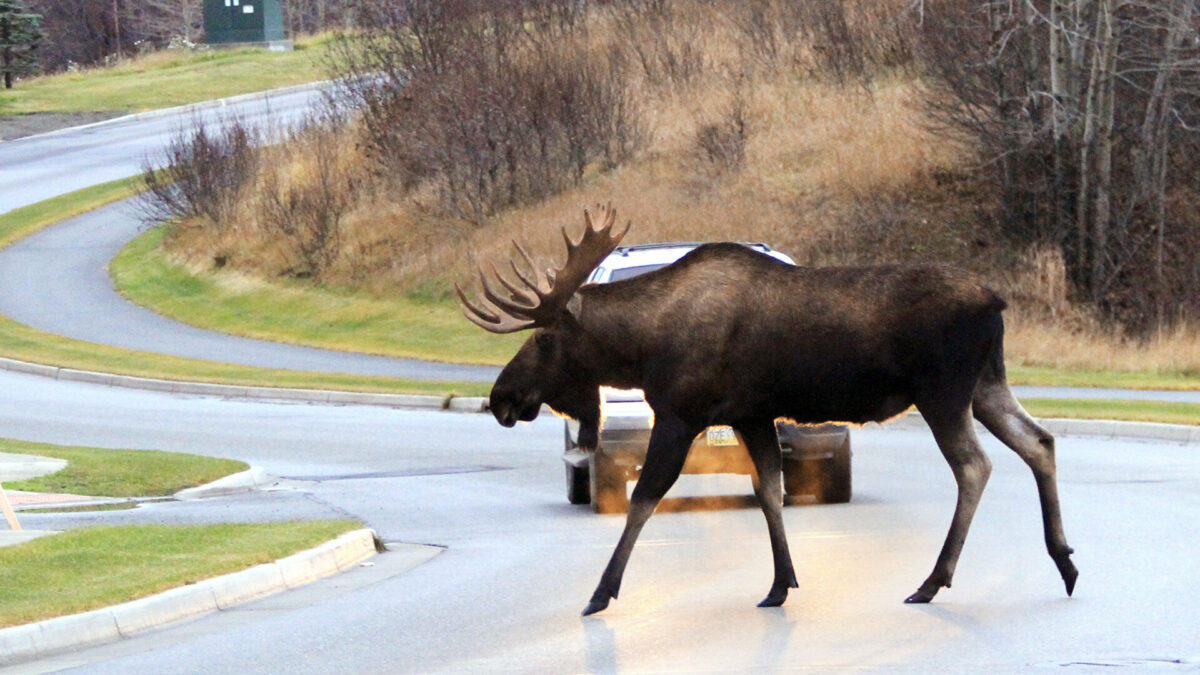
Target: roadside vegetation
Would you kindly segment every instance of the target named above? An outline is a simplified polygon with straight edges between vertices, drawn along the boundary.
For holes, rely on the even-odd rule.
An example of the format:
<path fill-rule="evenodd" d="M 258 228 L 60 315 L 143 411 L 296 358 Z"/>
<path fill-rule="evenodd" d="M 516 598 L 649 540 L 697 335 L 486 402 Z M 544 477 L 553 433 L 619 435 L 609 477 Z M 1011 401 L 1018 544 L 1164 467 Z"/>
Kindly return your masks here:
<path fill-rule="evenodd" d="M 930 63 L 959 64 L 943 36 L 930 36 L 907 2 L 714 2 L 488 4 L 458 0 L 431 14 L 427 0 L 363 4 L 372 30 L 343 34 L 329 45 L 336 75 L 348 76 L 337 109 L 324 111 L 278 144 L 256 150 L 259 131 L 234 124 L 224 134 L 195 129 L 180 135 L 161 160 L 173 167 L 147 181 L 166 227 L 160 247 L 119 263 L 114 273 L 129 297 L 184 320 L 231 332 L 268 331 L 276 339 L 401 354 L 412 347 L 382 335 L 354 335 L 356 319 L 387 326 L 379 307 L 417 334 L 409 300 L 429 309 L 428 317 L 453 317 L 453 283 L 470 285 L 481 263 L 508 259 L 513 238 L 543 261 L 561 257 L 560 225 L 578 232 L 582 206 L 610 201 L 634 223 L 628 243 L 669 240 L 761 240 L 808 264 L 938 261 L 974 269 L 1010 300 L 1006 349 L 1014 382 L 1190 389 L 1200 386 L 1200 332 L 1192 318 L 1191 207 L 1196 198 L 1184 142 L 1153 146 L 1168 156 L 1167 200 L 1155 199 L 1158 226 L 1140 219 L 1148 212 L 1114 191 L 1108 204 L 1123 203 L 1122 238 L 1103 234 L 1086 204 L 1086 242 L 1063 225 L 1070 214 L 1028 211 L 1046 202 L 1049 183 L 1073 190 L 1067 178 L 1048 180 L 1033 162 L 1048 133 L 1026 108 L 974 108 L 966 87 L 994 87 L 1011 64 L 990 61 L 977 73 L 932 68 Z M 974 24 L 980 11 L 1018 32 L 1041 69 L 1046 44 L 996 4 L 953 3 L 954 10 L 936 11 L 946 33 L 986 42 L 995 36 Z M 233 311 L 251 289 L 264 297 L 309 289 L 314 302 L 272 312 L 268 327 L 250 326 Z M 444 360 L 500 360 L 513 348 L 475 350 L 464 341 L 476 329 L 462 321 L 445 326 Z M 1130 4 L 1128 40 L 1168 30 L 1177 4 Z M 380 300 L 372 308 L 333 319 L 326 336 L 304 316 L 337 297 Z M 1129 240 L 1163 243 L 1155 266 L 1137 266 L 1109 249 Z M 157 255 L 173 271 L 149 292 L 125 281 Z M 1034 142 L 1012 162 L 986 142 L 1015 136 Z M 1177 97 L 1190 90 L 1190 74 L 1163 81 Z M 1177 138 L 1187 127 L 1162 120 L 1156 138 Z M 989 114 L 973 128 L 962 118 L 973 108 Z M 1109 177 L 1133 170 L 1120 154 Z M 1080 246 L 1099 268 L 1081 272 Z M 1120 90 L 1132 109 L 1140 110 L 1136 91 Z M 1121 118 L 1126 132 L 1138 121 Z"/>
<path fill-rule="evenodd" d="M 997 193 L 972 139 L 929 123 L 925 83 L 917 76 L 917 36 L 903 27 L 905 3 L 855 2 L 840 14 L 824 2 L 800 7 L 764 2 L 728 7 L 682 1 L 585 9 L 583 4 L 549 3 L 515 30 L 495 13 L 441 45 L 423 45 L 397 23 L 422 1 L 375 5 L 380 31 L 319 38 L 308 47 L 338 66 L 332 74 L 384 73 L 342 91 L 340 108 L 323 112 L 281 143 L 255 150 L 256 131 L 233 124 L 227 134 L 187 132 L 164 155 L 178 170 L 149 179 L 168 226 L 139 240 L 114 263 L 113 274 L 126 296 L 172 317 L 225 332 L 340 349 L 459 362 L 503 364 L 522 338 L 489 336 L 460 319 L 451 289 L 454 282 L 469 284 L 480 261 L 503 261 L 514 238 L 546 261 L 562 256 L 558 227 L 579 228 L 581 206 L 610 200 L 635 223 L 630 243 L 670 239 L 751 239 L 767 241 L 807 264 L 939 260 L 979 270 L 1009 298 L 1007 348 L 1011 379 L 1018 383 L 1177 389 L 1200 388 L 1200 340 L 1187 318 L 1139 333 L 1107 320 L 1074 286 L 1062 251 L 1045 242 L 1026 243 L 1001 230 Z M 257 385 L 415 393 L 483 394 L 487 386 L 264 371 L 118 350 L 49 336 L 0 318 L 0 352 L 22 360 L 144 376 Z M 0 216 L 0 243 L 135 189 L 121 181 L 74 204 L 55 200 Z M 413 96 L 396 96 L 401 77 L 416 67 L 423 77 L 407 86 L 437 106 L 414 108 Z M 549 87 L 578 97 L 537 106 L 523 105 Z M 454 2 L 437 20 L 459 21 L 471 2 Z M 458 161 L 491 147 L 490 165 Z M 487 41 L 503 33 L 507 52 Z M 516 101 L 516 108 L 477 106 Z M 459 74 L 436 79 L 438 69 Z"/>
<path fill-rule="evenodd" d="M 244 274 L 196 274 L 187 268 L 167 261 L 160 252 L 163 229 L 155 228 L 139 236 L 112 261 L 109 270 L 117 286 L 126 297 L 167 316 L 205 328 L 248 337 L 395 357 L 483 364 L 503 364 L 515 353 L 525 336 L 517 335 L 499 337 L 471 329 L 454 303 L 423 298 L 416 294 L 385 297 L 346 287 L 316 286 L 297 280 L 268 281 Z"/>
<path fill-rule="evenodd" d="M 204 484 L 250 468 L 243 462 L 190 454 L 145 450 L 107 449 L 57 445 L 5 439 L 0 439 L 0 452 L 42 456 L 67 460 L 67 465 L 60 471 L 38 477 L 5 483 L 6 489 L 50 493 L 62 493 L 106 497 L 146 497 L 171 495 L 180 490 Z"/>
<path fill-rule="evenodd" d="M 20 87 L 0 92 L 0 116 L 50 112 L 59 113 L 95 112 L 130 113 L 163 108 L 322 80 L 326 73 L 324 65 L 330 37 L 324 35 L 298 39 L 293 52 L 270 52 L 264 49 L 213 50 L 167 49 L 120 60 L 112 65 L 91 67 L 21 80 Z"/>
<path fill-rule="evenodd" d="M 362 526 L 352 519 L 296 522 L 210 525 L 179 527 L 156 525 L 86 527 L 44 537 L 19 545 L 0 548 L 0 585 L 6 590 L 0 597 L 0 628 L 106 607 L 279 559 L 310 548 Z"/>

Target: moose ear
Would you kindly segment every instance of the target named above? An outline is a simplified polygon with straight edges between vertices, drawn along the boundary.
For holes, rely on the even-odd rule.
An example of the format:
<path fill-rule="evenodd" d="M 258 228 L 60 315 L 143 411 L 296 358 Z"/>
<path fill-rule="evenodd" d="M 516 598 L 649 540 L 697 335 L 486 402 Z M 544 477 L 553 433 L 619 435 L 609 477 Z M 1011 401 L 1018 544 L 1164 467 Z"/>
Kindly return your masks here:
<path fill-rule="evenodd" d="M 566 307 L 567 312 L 576 319 L 579 319 L 582 307 L 582 300 L 578 294 L 574 294 L 568 301 Z"/>

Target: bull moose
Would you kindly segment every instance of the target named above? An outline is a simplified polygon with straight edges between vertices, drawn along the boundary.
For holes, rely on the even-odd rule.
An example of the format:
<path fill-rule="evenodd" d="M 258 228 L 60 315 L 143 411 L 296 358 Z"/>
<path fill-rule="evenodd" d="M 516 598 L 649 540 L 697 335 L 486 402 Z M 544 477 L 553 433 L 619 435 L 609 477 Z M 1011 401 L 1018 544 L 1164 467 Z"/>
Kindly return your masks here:
<path fill-rule="evenodd" d="M 625 567 L 641 529 L 680 472 L 692 439 L 710 425 L 730 425 L 743 435 L 756 471 L 753 487 L 766 519 L 773 553 L 774 579 L 761 607 L 780 606 L 797 583 L 782 520 L 781 456 L 774 429 L 777 417 L 808 425 L 832 421 L 858 424 L 888 420 L 915 405 L 929 426 L 956 479 L 958 499 L 949 531 L 931 574 L 905 602 L 928 603 L 943 586 L 949 588 L 968 529 L 991 470 L 971 422 L 973 416 L 1031 467 L 1040 497 L 1045 543 L 1070 596 L 1078 575 L 1063 531 L 1056 481 L 1054 438 L 1025 412 L 1007 385 L 1003 355 L 1003 299 L 965 272 L 936 264 L 847 267 L 794 267 L 734 243 L 704 244 L 670 266 L 630 279 L 602 285 L 582 285 L 591 271 L 617 246 L 630 227 L 614 232 L 615 209 L 599 208 L 598 226 L 585 209 L 586 229 L 577 243 L 562 229 L 569 256 L 560 270 L 541 272 L 516 241 L 523 265 L 510 261 L 516 282 L 491 269 L 504 290 L 495 289 L 481 269 L 482 297 L 473 302 L 456 286 L 467 318 L 494 334 L 536 329 L 497 378 L 489 396 L 492 413 L 503 427 L 537 418 L 542 405 L 591 425 L 599 421 L 599 385 L 642 389 L 656 417 L 643 469 L 632 493 L 624 531 L 583 615 L 599 612 L 617 597 Z"/>

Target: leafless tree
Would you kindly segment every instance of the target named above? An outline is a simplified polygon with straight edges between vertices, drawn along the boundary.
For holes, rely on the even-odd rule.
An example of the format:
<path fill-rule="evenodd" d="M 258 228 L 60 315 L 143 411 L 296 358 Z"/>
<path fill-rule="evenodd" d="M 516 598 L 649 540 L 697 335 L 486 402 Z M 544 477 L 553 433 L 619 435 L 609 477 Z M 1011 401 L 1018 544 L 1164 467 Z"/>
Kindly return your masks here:
<path fill-rule="evenodd" d="M 939 123 L 978 141 L 984 164 L 997 174 L 1002 188 L 1001 226 L 1013 237 L 1053 242 L 1062 248 L 1077 295 L 1130 328 L 1143 330 L 1180 317 L 1200 306 L 1200 290 L 1195 286 L 1197 234 L 1193 216 L 1198 189 L 1194 176 L 1200 167 L 1200 15 L 1193 0 L 948 0 L 921 4 L 921 48 L 934 94 L 930 107 Z"/>
<path fill-rule="evenodd" d="M 202 0 L 141 0 L 137 3 L 129 3 L 137 6 L 129 18 L 142 34 L 153 36 L 156 41 L 161 42 L 170 41 L 174 36 L 191 43 L 199 42 L 203 32 Z"/>

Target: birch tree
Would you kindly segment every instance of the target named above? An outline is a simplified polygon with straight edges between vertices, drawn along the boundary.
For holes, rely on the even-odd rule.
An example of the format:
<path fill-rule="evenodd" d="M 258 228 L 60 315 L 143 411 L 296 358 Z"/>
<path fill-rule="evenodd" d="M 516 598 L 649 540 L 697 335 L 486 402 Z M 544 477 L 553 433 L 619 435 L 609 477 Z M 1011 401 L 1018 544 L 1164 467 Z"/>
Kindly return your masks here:
<path fill-rule="evenodd" d="M 942 126 L 975 139 L 985 167 L 994 167 L 1002 187 L 1001 226 L 1008 235 L 1061 247 L 1078 298 L 1136 331 L 1181 318 L 1200 307 L 1198 255 L 1200 233 L 1195 214 L 1200 187 L 1195 178 L 1200 166 L 1200 34 L 1196 0 L 949 0 L 921 5 L 921 40 L 932 93 L 930 111 Z"/>

